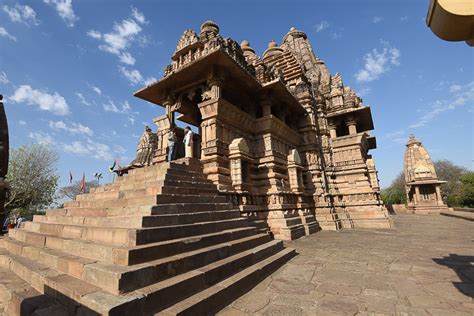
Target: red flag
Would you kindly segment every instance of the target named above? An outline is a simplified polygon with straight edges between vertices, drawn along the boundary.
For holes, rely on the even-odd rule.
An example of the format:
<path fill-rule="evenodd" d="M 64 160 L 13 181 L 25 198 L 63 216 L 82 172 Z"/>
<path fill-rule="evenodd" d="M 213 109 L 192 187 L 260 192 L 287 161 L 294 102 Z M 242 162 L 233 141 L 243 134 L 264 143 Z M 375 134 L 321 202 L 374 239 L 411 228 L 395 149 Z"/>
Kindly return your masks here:
<path fill-rule="evenodd" d="M 70 170 L 70 184 L 72 184 L 73 178 L 72 172 Z"/>
<path fill-rule="evenodd" d="M 80 192 L 82 193 L 84 189 L 85 185 L 85 173 L 83 173 L 83 175 L 80 186 Z"/>

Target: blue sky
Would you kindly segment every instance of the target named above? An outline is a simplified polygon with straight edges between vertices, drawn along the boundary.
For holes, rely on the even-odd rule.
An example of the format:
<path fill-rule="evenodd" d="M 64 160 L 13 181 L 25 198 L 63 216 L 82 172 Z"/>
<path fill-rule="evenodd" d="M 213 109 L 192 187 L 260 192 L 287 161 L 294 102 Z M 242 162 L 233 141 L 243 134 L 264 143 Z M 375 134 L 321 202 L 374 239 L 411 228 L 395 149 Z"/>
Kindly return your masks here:
<path fill-rule="evenodd" d="M 387 186 L 403 167 L 404 145 L 410 133 L 414 133 L 425 145 L 434 159 L 449 159 L 472 170 L 473 152 L 474 50 L 462 42 L 446 42 L 436 37 L 424 23 L 429 0 L 377 1 L 173 1 L 52 0 L 20 1 L 0 0 L 0 92 L 4 95 L 10 130 L 11 145 L 16 148 L 26 143 L 37 141 L 54 146 L 60 155 L 59 170 L 62 185 L 67 184 L 70 169 L 77 181 L 84 171 L 89 180 L 95 172 L 102 172 L 108 181 L 107 168 L 117 156 L 122 164 L 133 159 L 137 142 L 145 123 L 153 127 L 152 118 L 163 114 L 162 108 L 133 97 L 132 93 L 147 82 L 161 77 L 180 36 L 187 27 L 197 31 L 204 20 L 211 19 L 218 23 L 223 36 L 229 36 L 239 42 L 246 39 L 260 56 L 271 39 L 280 42 L 292 25 L 306 32 L 316 54 L 325 61 L 331 73 L 341 72 L 345 84 L 356 89 L 372 109 L 378 148 L 372 151 L 383 187 Z"/>

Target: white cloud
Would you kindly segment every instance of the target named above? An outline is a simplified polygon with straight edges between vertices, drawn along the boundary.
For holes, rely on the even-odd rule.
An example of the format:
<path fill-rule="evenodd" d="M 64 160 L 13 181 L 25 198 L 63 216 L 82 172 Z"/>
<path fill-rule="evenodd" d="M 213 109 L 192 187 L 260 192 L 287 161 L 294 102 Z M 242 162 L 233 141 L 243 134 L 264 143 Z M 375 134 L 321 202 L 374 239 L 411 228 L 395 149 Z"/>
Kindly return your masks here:
<path fill-rule="evenodd" d="M 102 41 L 98 48 L 104 51 L 115 55 L 118 57 L 120 62 L 130 65 L 134 65 L 136 59 L 127 51 L 134 41 L 138 41 L 140 37 L 138 36 L 142 29 L 140 25 L 146 23 L 145 16 L 135 8 L 132 8 L 131 17 L 123 20 L 119 23 L 115 23 L 111 32 L 105 33 L 100 33 L 99 31 L 93 30 L 88 31 L 87 34 L 89 37 Z"/>
<path fill-rule="evenodd" d="M 135 58 L 130 55 L 130 53 L 126 52 L 122 53 L 121 53 L 119 57 L 120 61 L 121 62 L 125 64 L 132 65 L 136 64 L 135 63 Z"/>
<path fill-rule="evenodd" d="M 158 80 L 154 77 L 148 77 L 144 82 L 145 85 L 149 85 L 155 82 L 156 81 Z"/>
<path fill-rule="evenodd" d="M 75 93 L 78 98 L 80 99 L 81 103 L 82 104 L 87 106 L 91 106 L 91 103 L 86 100 L 82 93 L 77 92 Z"/>
<path fill-rule="evenodd" d="M 66 143 L 62 145 L 64 151 L 75 155 L 82 156 L 87 156 L 92 157 L 96 159 L 102 160 L 109 161 L 113 160 L 116 153 L 118 153 L 111 149 L 108 145 L 100 143 L 95 142 L 88 138 L 86 142 L 74 141 L 69 144 Z M 120 149 L 118 147 L 118 152 Z"/>
<path fill-rule="evenodd" d="M 2 71 L 1 73 L 0 71 L 0 83 L 3 84 L 8 84 L 9 82 L 8 78 L 6 73 Z"/>
<path fill-rule="evenodd" d="M 375 16 L 377 17 L 373 17 L 372 19 L 372 23 L 377 24 L 375 23 L 379 23 L 383 21 L 383 17 Z"/>
<path fill-rule="evenodd" d="M 355 75 L 358 82 L 369 82 L 378 79 L 380 75 L 390 70 L 390 66 L 392 65 L 396 66 L 400 65 L 400 50 L 394 47 L 390 47 L 388 43 L 385 43 L 385 46 L 382 51 L 380 51 L 374 48 L 371 52 L 367 53 L 364 57 L 365 62 L 364 69 L 359 70 Z"/>
<path fill-rule="evenodd" d="M 399 131 L 391 132 L 385 134 L 385 138 L 386 138 L 389 140 L 398 144 L 404 144 L 407 142 L 408 138 L 407 132 L 403 130 L 397 130 Z"/>
<path fill-rule="evenodd" d="M 19 125 L 22 125 L 23 126 L 27 124 L 24 120 L 20 120 L 18 121 Z"/>
<path fill-rule="evenodd" d="M 119 69 L 123 76 L 133 84 L 138 84 L 143 82 L 145 80 L 144 79 L 140 72 L 136 69 L 128 69 L 122 66 L 120 66 Z"/>
<path fill-rule="evenodd" d="M 408 16 L 402 16 L 400 19 L 400 21 L 404 22 L 408 20 Z"/>
<path fill-rule="evenodd" d="M 108 102 L 103 104 L 103 107 L 106 112 L 110 112 L 124 114 L 129 114 L 131 110 L 129 103 L 126 101 L 119 107 L 110 99 L 109 98 Z"/>
<path fill-rule="evenodd" d="M 136 8 L 132 7 L 132 15 L 135 20 L 141 24 L 146 24 L 147 22 L 144 15 L 139 11 Z"/>
<path fill-rule="evenodd" d="M 321 22 L 315 25 L 315 30 L 316 32 L 320 32 L 330 27 L 330 24 L 326 21 L 321 21 Z"/>
<path fill-rule="evenodd" d="M 50 128 L 57 131 L 59 130 L 63 130 L 68 132 L 72 134 L 78 134 L 82 135 L 91 136 L 94 134 L 92 130 L 90 128 L 79 123 L 72 122 L 69 124 L 67 124 L 62 121 L 50 121 L 49 124 Z"/>
<path fill-rule="evenodd" d="M 438 100 L 434 102 L 426 113 L 418 119 L 416 123 L 410 125 L 410 128 L 417 128 L 422 127 L 429 123 L 433 119 L 437 116 L 443 113 L 457 108 L 465 105 L 474 103 L 474 81 L 473 81 L 463 86 L 459 86 L 460 88 L 456 88 L 455 91 L 452 91 L 452 98 L 445 100 Z"/>
<path fill-rule="evenodd" d="M 336 40 L 342 37 L 342 32 L 333 32 L 331 36 L 333 40 Z"/>
<path fill-rule="evenodd" d="M 370 87 L 367 87 L 360 89 L 357 94 L 361 97 L 368 95 L 370 93 L 371 89 Z"/>
<path fill-rule="evenodd" d="M 95 86 L 93 86 L 91 87 L 93 91 L 94 91 L 99 95 L 103 94 L 102 93 L 101 89 Z"/>
<path fill-rule="evenodd" d="M 9 33 L 5 28 L 0 26 L 0 37 L 4 37 L 11 40 L 16 42 L 17 41 L 16 37 L 15 37 L 10 34 Z"/>
<path fill-rule="evenodd" d="M 54 140 L 49 134 L 41 132 L 32 132 L 30 133 L 29 133 L 28 137 L 32 139 L 38 143 L 42 145 L 44 145 L 49 146 L 54 144 L 55 142 Z"/>
<path fill-rule="evenodd" d="M 64 97 L 63 97 L 56 92 L 53 94 L 49 94 L 40 90 L 34 89 L 27 85 L 21 85 L 9 99 L 13 102 L 20 103 L 25 103 L 29 105 L 33 105 L 37 106 L 42 110 L 51 112 L 57 115 L 67 115 L 69 112 L 69 107 Z"/>
<path fill-rule="evenodd" d="M 17 3 L 14 7 L 10 7 L 6 5 L 2 6 L 2 10 L 6 13 L 12 22 L 22 23 L 26 25 L 38 25 L 39 23 L 37 19 L 36 18 L 36 13 L 30 6 L 26 5 L 21 5 Z"/>
<path fill-rule="evenodd" d="M 75 14 L 72 5 L 72 0 L 42 0 L 47 4 L 53 6 L 59 15 L 61 17 L 68 27 L 73 27 L 76 21 L 80 20 L 79 19 Z"/>
<path fill-rule="evenodd" d="M 449 91 L 450 93 L 454 93 L 460 91 L 462 88 L 463 87 L 457 84 L 454 84 L 449 87 Z"/>
<path fill-rule="evenodd" d="M 92 38 L 96 39 L 100 39 L 102 38 L 102 34 L 100 32 L 93 30 L 91 30 L 87 32 L 87 35 Z"/>
<path fill-rule="evenodd" d="M 147 85 L 152 83 L 157 80 L 156 78 L 152 77 L 144 78 L 138 69 L 128 69 L 122 66 L 119 66 L 119 70 L 122 74 L 132 85 L 143 84 Z"/>

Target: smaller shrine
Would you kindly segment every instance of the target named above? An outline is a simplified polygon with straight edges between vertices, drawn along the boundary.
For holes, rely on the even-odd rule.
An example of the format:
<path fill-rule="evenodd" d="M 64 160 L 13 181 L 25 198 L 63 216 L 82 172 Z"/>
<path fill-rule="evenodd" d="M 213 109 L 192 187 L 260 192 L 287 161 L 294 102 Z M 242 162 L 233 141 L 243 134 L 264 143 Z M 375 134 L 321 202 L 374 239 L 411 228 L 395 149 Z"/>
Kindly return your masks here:
<path fill-rule="evenodd" d="M 447 207 L 442 200 L 441 189 L 441 184 L 446 182 L 438 179 L 433 163 L 427 151 L 420 141 L 415 138 L 414 135 L 411 135 L 406 145 L 406 149 L 404 161 L 404 171 L 406 187 L 407 201 L 407 210 L 417 214 L 438 214 L 442 211 L 446 211 Z"/>

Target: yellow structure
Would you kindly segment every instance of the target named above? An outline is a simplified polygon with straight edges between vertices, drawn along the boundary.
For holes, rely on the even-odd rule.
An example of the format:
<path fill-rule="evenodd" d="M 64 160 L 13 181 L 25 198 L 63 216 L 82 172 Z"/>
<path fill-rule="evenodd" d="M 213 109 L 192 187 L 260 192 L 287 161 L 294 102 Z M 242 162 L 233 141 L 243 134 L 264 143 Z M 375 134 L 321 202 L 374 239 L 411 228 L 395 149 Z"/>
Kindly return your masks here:
<path fill-rule="evenodd" d="M 474 46 L 474 0 L 430 0 L 430 5 L 426 20 L 427 25 L 439 38 L 449 41 L 466 41 L 467 45 Z"/>

